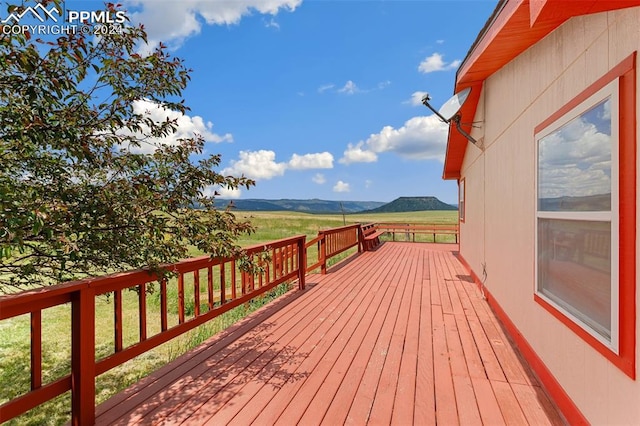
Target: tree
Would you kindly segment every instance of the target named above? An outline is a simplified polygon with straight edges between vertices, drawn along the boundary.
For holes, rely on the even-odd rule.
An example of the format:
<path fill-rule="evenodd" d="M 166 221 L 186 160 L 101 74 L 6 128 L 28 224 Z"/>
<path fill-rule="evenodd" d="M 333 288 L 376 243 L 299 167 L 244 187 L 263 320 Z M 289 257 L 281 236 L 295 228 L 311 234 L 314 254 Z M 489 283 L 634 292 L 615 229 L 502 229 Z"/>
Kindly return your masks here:
<path fill-rule="evenodd" d="M 147 40 L 144 28 L 127 24 L 110 24 L 111 34 L 99 35 L 74 33 L 43 39 L 26 32 L 3 31 L 0 40 L 0 291 L 56 283 L 87 276 L 140 267 L 155 268 L 187 256 L 190 245 L 214 256 L 234 256 L 242 253 L 236 242 L 238 236 L 252 231 L 251 224 L 238 220 L 229 209 L 215 209 L 213 187 L 248 188 L 255 183 L 244 177 L 223 176 L 215 171 L 221 160 L 219 155 L 203 156 L 204 140 L 197 134 L 169 144 L 158 141 L 177 132 L 178 116 L 188 111 L 181 96 L 189 80 L 189 71 L 181 60 L 170 55 L 163 45 L 147 56 L 136 54 L 136 48 Z M 158 121 L 147 111 L 141 111 L 135 105 L 155 105 L 174 115 Z M 120 6 L 107 4 L 106 9 L 113 14 Z M 45 6 L 58 2 L 39 0 Z"/>

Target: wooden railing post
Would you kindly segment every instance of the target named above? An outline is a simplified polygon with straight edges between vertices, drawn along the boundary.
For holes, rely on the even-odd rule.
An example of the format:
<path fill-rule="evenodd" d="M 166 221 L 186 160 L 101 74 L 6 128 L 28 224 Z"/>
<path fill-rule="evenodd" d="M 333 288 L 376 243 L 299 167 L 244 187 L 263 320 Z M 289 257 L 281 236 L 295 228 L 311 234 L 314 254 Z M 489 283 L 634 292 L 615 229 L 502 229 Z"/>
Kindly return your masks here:
<path fill-rule="evenodd" d="M 72 337 L 71 360 L 71 375 L 72 425 L 77 426 L 93 425 L 95 421 L 95 303 L 94 290 L 90 287 L 84 287 L 74 294 L 72 300 Z"/>
<path fill-rule="evenodd" d="M 38 310 L 31 313 L 31 390 L 39 389 L 42 385 L 42 310 Z"/>
<path fill-rule="evenodd" d="M 305 281 L 307 264 L 306 253 L 306 247 L 305 249 L 306 241 L 306 236 L 303 236 L 297 243 L 298 267 L 298 275 L 299 289 L 304 291 L 305 287 Z"/>
<path fill-rule="evenodd" d="M 320 240 L 319 242 L 320 246 L 319 253 L 321 264 L 321 274 L 324 275 L 327 273 L 326 256 L 326 236 L 324 232 L 320 230 L 319 234 Z"/>
<path fill-rule="evenodd" d="M 357 229 L 358 247 L 358 252 L 360 253 L 364 251 L 364 245 L 363 240 L 364 242 L 364 237 L 362 227 L 362 225 L 360 224 Z"/>

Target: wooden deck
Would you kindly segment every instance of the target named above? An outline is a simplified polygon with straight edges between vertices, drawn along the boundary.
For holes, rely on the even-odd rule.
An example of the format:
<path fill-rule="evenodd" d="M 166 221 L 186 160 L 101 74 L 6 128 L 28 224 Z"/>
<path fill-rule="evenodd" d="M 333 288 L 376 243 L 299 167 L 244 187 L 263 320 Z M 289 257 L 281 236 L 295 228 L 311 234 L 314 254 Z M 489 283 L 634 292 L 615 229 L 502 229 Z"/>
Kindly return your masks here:
<path fill-rule="evenodd" d="M 98 407 L 97 425 L 161 424 L 234 425 L 391 424 L 405 425 L 502 424 L 525 425 L 563 424 L 562 419 L 524 362 L 515 351 L 496 318 L 467 273 L 451 251 L 454 246 L 410 243 L 385 243 L 376 251 L 364 253 L 326 275 L 309 275 L 306 290 L 297 291 L 266 307 Z"/>

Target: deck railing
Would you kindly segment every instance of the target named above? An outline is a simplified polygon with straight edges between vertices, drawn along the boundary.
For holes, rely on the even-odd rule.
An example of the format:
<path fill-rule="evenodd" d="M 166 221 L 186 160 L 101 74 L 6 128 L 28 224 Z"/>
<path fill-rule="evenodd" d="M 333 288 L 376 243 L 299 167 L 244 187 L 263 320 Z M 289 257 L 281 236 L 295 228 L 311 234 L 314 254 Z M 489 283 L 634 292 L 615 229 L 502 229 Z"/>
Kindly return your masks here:
<path fill-rule="evenodd" d="M 30 368 L 31 380 L 30 391 L 0 405 L 0 423 L 13 418 L 66 392 L 71 391 L 72 425 L 92 425 L 95 420 L 95 377 L 187 332 L 228 311 L 261 295 L 280 284 L 297 280 L 299 289 L 305 289 L 305 274 L 318 268 L 325 275 L 329 259 L 356 246 L 361 251 L 361 226 L 356 224 L 320 231 L 315 238 L 306 243 L 306 237 L 302 235 L 245 248 L 247 254 L 260 269 L 249 274 L 241 269 L 237 259 L 204 256 L 185 260 L 164 267 L 174 275 L 170 281 L 149 270 L 140 270 L 81 280 L 0 297 L 0 321 L 23 315 L 30 315 Z M 70 304 L 71 316 L 71 373 L 49 383 L 43 383 L 42 343 L 43 331 L 43 310 Z M 113 299 L 113 317 L 107 322 L 113 325 L 113 340 L 110 354 L 100 358 L 96 354 L 96 325 L 103 327 L 106 320 L 96 316 L 96 298 L 105 295 Z M 123 310 L 123 297 L 134 293 L 137 300 L 136 338 L 131 342 L 130 319 L 126 319 Z M 148 310 L 148 297 L 151 292 L 159 292 L 159 313 L 154 317 Z M 308 250 L 317 249 L 317 262 L 308 266 Z M 177 314 L 170 314 L 169 304 L 176 308 Z"/>
<path fill-rule="evenodd" d="M 177 302 L 177 324 L 169 326 L 169 281 L 147 270 L 141 270 L 82 280 L 7 296 L 0 297 L 0 321 L 29 313 L 31 319 L 31 391 L 0 406 L 0 423 L 17 416 L 69 390 L 72 396 L 72 423 L 78 425 L 94 424 L 95 410 L 95 377 L 208 321 L 250 300 L 287 281 L 297 280 L 299 289 L 304 289 L 306 269 L 305 236 L 298 236 L 244 249 L 261 269 L 253 274 L 241 270 L 236 259 L 205 256 L 182 261 L 167 267 L 175 276 L 176 293 L 172 302 Z M 42 375 L 42 310 L 65 304 L 71 304 L 71 373 L 51 383 L 43 384 Z M 96 335 L 96 297 L 106 295 L 113 298 L 113 353 L 100 359 L 95 357 Z M 138 301 L 138 337 L 135 343 L 124 345 L 123 293 L 127 290 L 136 290 Z M 160 315 L 155 319 L 157 333 L 150 336 L 148 324 L 147 299 L 149 286 L 159 286 L 160 300 Z"/>
<path fill-rule="evenodd" d="M 396 242 L 396 234 L 405 235 L 405 240 L 416 242 L 416 234 L 432 235 L 432 242 L 438 242 L 437 236 L 454 236 L 455 239 L 455 243 L 458 243 L 459 237 L 459 226 L 457 223 L 453 224 L 425 224 L 403 223 L 376 223 L 377 229 L 385 231 L 392 236 L 392 240 Z"/>
<path fill-rule="evenodd" d="M 362 251 L 359 246 L 360 225 L 356 224 L 320 231 L 319 233 L 320 255 L 323 260 L 321 267 L 321 273 L 326 275 L 327 269 L 327 259 L 337 255 L 353 247 L 358 246 L 358 251 Z"/>

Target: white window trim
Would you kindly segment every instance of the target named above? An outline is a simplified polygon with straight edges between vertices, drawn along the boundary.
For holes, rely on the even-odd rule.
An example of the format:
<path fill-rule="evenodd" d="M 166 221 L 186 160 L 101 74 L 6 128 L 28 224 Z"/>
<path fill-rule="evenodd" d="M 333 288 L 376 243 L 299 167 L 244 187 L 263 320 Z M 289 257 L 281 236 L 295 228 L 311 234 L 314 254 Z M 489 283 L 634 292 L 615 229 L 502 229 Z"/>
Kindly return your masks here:
<path fill-rule="evenodd" d="M 619 245 L 617 244 L 619 232 L 619 179 L 619 125 L 620 121 L 619 100 L 619 78 L 616 78 L 585 100 L 542 130 L 535 134 L 535 183 L 534 187 L 535 199 L 535 275 L 534 288 L 535 294 L 579 326 L 590 335 L 619 356 L 619 309 L 620 305 L 619 294 Z M 559 219 L 611 222 L 611 341 L 605 338 L 584 321 L 574 315 L 548 297 L 539 290 L 538 263 L 538 219 Z M 556 212 L 538 211 L 538 175 L 539 141 L 595 106 L 607 97 L 610 97 L 612 122 L 611 131 L 611 186 L 611 212 Z"/>
<path fill-rule="evenodd" d="M 464 223 L 466 220 L 466 195 L 465 190 L 466 184 L 466 180 L 467 179 L 463 178 L 459 180 L 459 195 L 458 199 L 459 221 Z"/>

